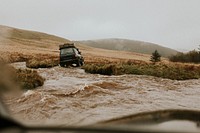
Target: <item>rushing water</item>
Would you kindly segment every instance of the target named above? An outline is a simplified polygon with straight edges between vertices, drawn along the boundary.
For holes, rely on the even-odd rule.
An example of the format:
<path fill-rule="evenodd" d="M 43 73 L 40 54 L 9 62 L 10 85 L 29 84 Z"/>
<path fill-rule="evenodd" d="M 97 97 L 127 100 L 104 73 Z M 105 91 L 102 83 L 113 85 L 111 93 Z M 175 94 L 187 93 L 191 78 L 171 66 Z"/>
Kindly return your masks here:
<path fill-rule="evenodd" d="M 43 69 L 36 69 L 46 80 L 43 86 L 33 90 L 28 90 L 16 98 L 8 98 L 6 102 L 13 116 L 23 123 L 36 125 L 40 124 L 55 125 L 87 125 L 114 118 L 145 111 L 152 111 L 160 109 L 189 109 L 200 110 L 200 80 L 194 80 L 180 81 L 157 78 L 149 76 L 126 75 L 114 76 L 106 76 L 95 74 L 88 74 L 79 68 L 69 68 L 53 67 L 55 68 Z M 25 63 L 15 63 L 14 66 L 20 68 L 25 68 Z"/>

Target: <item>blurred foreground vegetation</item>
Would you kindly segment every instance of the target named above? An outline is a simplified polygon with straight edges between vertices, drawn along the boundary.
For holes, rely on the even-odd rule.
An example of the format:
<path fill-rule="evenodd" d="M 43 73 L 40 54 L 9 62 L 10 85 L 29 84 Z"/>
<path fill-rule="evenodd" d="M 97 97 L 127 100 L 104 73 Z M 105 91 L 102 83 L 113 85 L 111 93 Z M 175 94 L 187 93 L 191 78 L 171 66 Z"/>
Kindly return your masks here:
<path fill-rule="evenodd" d="M 45 79 L 39 75 L 37 71 L 28 69 L 16 69 L 15 72 L 16 70 L 15 76 L 16 76 L 15 78 L 17 79 L 15 79 L 18 84 L 19 84 L 22 89 L 33 89 L 37 87 L 42 86 L 44 83 Z"/>
<path fill-rule="evenodd" d="M 17 69 L 9 65 L 1 63 L 0 70 L 0 77 L 1 75 L 0 82 L 0 87 L 1 91 L 3 90 L 7 90 L 19 88 L 24 89 L 33 89 L 44 84 L 45 79 L 39 75 L 37 71 L 28 69 Z"/>

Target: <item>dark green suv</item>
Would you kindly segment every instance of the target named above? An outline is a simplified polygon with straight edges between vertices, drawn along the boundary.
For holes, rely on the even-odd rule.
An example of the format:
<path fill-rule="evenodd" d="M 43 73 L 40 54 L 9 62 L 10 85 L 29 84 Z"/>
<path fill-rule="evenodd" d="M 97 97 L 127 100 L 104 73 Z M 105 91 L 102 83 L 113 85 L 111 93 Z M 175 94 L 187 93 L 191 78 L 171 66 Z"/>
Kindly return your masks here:
<path fill-rule="evenodd" d="M 77 49 L 74 45 L 74 43 L 67 43 L 63 45 L 61 45 L 59 46 L 60 54 L 60 66 L 63 67 L 71 65 L 74 66 L 74 65 L 78 67 L 83 65 L 84 63 L 84 59 L 81 54 L 81 53 L 78 48 Z"/>

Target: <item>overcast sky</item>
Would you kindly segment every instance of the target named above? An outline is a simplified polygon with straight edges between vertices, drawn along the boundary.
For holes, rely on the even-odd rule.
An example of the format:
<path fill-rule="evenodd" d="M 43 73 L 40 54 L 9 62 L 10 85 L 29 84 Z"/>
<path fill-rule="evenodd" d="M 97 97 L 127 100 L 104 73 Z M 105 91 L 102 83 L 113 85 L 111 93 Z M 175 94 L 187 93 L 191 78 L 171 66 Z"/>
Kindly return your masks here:
<path fill-rule="evenodd" d="M 72 40 L 83 40 L 107 38 L 121 38 L 145 41 L 160 44 L 160 45 L 176 49 L 181 49 L 192 50 L 198 47 L 200 43 L 200 0 L 0 0 L 0 25 L 5 25 L 25 29 L 39 31 L 48 33 L 63 37 Z"/>

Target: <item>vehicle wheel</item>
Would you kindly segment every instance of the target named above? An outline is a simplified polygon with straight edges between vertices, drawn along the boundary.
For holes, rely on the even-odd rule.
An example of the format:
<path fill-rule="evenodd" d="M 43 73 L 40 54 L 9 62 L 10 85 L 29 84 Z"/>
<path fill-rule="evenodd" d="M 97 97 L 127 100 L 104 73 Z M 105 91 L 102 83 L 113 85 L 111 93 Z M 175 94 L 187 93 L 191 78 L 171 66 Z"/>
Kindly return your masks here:
<path fill-rule="evenodd" d="M 81 64 L 82 67 L 84 64 L 84 62 L 82 60 L 80 64 Z"/>
<path fill-rule="evenodd" d="M 79 67 L 81 66 L 81 63 L 78 59 L 76 66 Z"/>
<path fill-rule="evenodd" d="M 63 67 L 66 65 L 62 63 L 61 64 L 60 62 L 60 66 Z"/>

